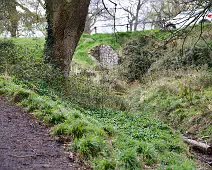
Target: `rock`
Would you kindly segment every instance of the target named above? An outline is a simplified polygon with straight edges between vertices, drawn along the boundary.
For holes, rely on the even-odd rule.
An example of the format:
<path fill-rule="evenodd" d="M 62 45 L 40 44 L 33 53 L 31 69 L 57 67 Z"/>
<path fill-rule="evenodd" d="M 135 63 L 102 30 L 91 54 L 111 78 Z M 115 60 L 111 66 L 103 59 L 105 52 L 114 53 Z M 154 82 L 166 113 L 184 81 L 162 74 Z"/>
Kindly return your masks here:
<path fill-rule="evenodd" d="M 119 57 L 117 53 L 111 46 L 105 45 L 99 45 L 101 46 L 97 46 L 93 48 L 89 51 L 90 57 L 92 57 L 92 59 L 96 61 L 99 65 L 101 67 L 109 69 L 113 67 L 118 65 Z"/>

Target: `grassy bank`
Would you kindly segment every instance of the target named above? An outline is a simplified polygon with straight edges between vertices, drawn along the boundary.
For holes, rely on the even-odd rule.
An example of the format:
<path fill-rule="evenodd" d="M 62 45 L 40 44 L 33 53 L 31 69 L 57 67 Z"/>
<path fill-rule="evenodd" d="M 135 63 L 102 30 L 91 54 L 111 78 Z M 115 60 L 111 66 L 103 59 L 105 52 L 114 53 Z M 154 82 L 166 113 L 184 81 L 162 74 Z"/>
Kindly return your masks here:
<path fill-rule="evenodd" d="M 180 134 L 169 127 L 165 124 L 147 114 L 135 114 L 107 109 L 101 110 L 86 110 L 79 107 L 74 108 L 58 99 L 54 101 L 48 97 L 40 96 L 32 91 L 23 88 L 19 85 L 16 85 L 11 77 L 0 77 L 0 90 L 1 94 L 9 96 L 10 100 L 21 106 L 28 112 L 35 115 L 42 121 L 52 127 L 52 133 L 67 142 L 71 142 L 70 150 L 73 152 L 77 150 L 77 157 L 84 161 L 86 164 L 90 164 L 95 169 L 138 169 L 142 168 L 165 169 L 194 169 L 195 165 L 193 161 L 188 158 L 188 152 L 186 147 Z"/>
<path fill-rule="evenodd" d="M 146 85 L 139 87 L 129 89 L 129 101 L 131 105 L 131 111 L 140 112 L 152 115 L 158 118 L 172 127 L 179 130 L 185 136 L 191 137 L 194 139 L 208 143 L 212 143 L 212 138 L 211 134 L 212 130 L 212 112 L 211 108 L 212 98 L 212 72 L 208 70 L 203 70 L 199 71 L 193 70 L 182 71 L 181 69 L 177 71 L 169 71 L 169 76 L 164 76 L 158 75 L 158 78 L 153 81 L 149 81 Z"/>

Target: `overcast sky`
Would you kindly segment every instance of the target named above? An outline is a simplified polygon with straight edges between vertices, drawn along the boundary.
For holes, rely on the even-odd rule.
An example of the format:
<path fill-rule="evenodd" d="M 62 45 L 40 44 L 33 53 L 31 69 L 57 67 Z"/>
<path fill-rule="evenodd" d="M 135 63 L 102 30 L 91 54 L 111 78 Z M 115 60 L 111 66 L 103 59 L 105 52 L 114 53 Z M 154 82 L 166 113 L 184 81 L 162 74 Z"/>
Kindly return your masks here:
<path fill-rule="evenodd" d="M 127 19 L 128 13 L 121 9 L 122 7 L 126 7 L 130 5 L 130 3 L 133 4 L 135 4 L 136 0 L 111 0 L 117 4 L 117 11 L 115 15 L 116 15 L 116 31 L 121 32 L 127 31 L 127 27 L 126 24 L 128 24 L 128 17 Z M 104 18 L 100 18 L 96 24 L 95 25 L 97 28 L 97 32 L 100 33 L 113 33 L 113 26 L 112 26 L 114 23 L 113 19 L 107 21 L 106 22 Z M 115 5 L 108 0 L 105 0 L 105 3 L 108 8 L 115 8 Z M 143 11 L 146 10 L 147 7 L 145 6 L 143 6 Z M 146 29 L 150 29 L 150 26 L 147 25 Z M 140 29 L 141 31 L 141 27 L 142 26 L 138 27 L 138 31 Z M 118 26 L 120 25 L 126 25 L 124 26 Z M 136 9 L 136 6 L 135 7 Z"/>
<path fill-rule="evenodd" d="M 113 0 L 113 2 L 117 3 L 117 10 L 115 14 L 116 16 L 116 31 L 120 32 L 127 31 L 127 27 L 126 24 L 128 24 L 128 20 L 127 15 L 128 15 L 125 11 L 121 9 L 121 7 L 125 7 L 129 5 L 129 2 L 133 4 L 136 0 Z M 112 33 L 114 32 L 113 27 L 114 22 L 112 18 L 111 19 L 99 18 L 98 22 L 95 25 L 96 28 L 97 26 L 97 33 Z M 28 2 L 32 3 L 36 3 L 38 1 L 36 0 L 18 0 L 21 4 L 25 4 L 23 5 L 28 8 L 33 12 L 34 12 L 37 10 L 43 15 L 45 15 L 45 11 L 41 6 L 36 9 L 36 8 L 31 6 Z M 104 0 L 106 5 L 109 9 L 114 9 L 115 7 L 115 5 L 108 0 Z M 45 36 L 39 31 L 35 31 L 35 35 L 32 34 L 31 36 L 40 37 Z M 21 34 L 24 36 L 31 33 L 26 31 Z M 23 12 L 25 11 L 19 7 L 17 7 L 18 11 Z M 19 27 L 20 31 L 24 29 L 21 27 Z M 120 25 L 125 25 L 123 26 L 118 26 Z M 113 14 L 115 13 L 113 12 L 112 12 Z"/>

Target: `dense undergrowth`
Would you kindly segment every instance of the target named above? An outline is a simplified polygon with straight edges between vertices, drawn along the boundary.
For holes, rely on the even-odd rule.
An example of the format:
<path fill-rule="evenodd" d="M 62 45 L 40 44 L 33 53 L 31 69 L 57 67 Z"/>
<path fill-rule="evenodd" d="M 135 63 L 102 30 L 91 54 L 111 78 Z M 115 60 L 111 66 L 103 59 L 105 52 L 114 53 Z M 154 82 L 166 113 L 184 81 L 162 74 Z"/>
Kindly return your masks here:
<path fill-rule="evenodd" d="M 0 93 L 9 96 L 11 100 L 21 106 L 28 112 L 33 114 L 52 127 L 52 133 L 64 142 L 71 142 L 70 152 L 77 153 L 77 158 L 90 165 L 95 169 L 184 169 L 195 169 L 196 165 L 189 154 L 187 146 L 183 142 L 182 134 L 211 144 L 212 123 L 211 110 L 212 96 L 211 49 L 212 45 L 209 25 L 202 34 L 204 40 L 200 40 L 197 34 L 198 28 L 187 37 L 185 43 L 182 37 L 174 37 L 168 42 L 169 32 L 151 31 L 127 33 L 118 33 L 116 43 L 113 35 L 106 34 L 88 35 L 83 35 L 75 53 L 70 80 L 65 81 L 58 70 L 46 63 L 43 57 L 43 49 L 44 39 L 26 39 L 0 40 L 0 72 L 2 76 L 0 80 Z M 110 70 L 102 70 L 97 67 L 96 63 L 89 58 L 88 51 L 92 48 L 101 44 L 110 45 L 119 52 L 121 59 L 120 66 Z"/>

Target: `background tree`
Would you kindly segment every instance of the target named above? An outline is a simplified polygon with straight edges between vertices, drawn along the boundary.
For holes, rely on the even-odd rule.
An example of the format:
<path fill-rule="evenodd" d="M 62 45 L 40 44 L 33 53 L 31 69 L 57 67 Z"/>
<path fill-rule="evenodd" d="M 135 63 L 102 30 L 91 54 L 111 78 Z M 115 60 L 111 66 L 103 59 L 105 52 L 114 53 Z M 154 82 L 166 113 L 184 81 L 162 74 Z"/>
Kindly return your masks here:
<path fill-rule="evenodd" d="M 46 42 L 46 54 L 47 60 L 55 65 L 59 69 L 64 72 L 66 78 L 68 78 L 70 70 L 70 65 L 75 49 L 84 30 L 86 18 L 88 13 L 88 8 L 91 0 L 46 0 L 46 9 L 48 26 L 47 31 L 48 36 Z"/>
<path fill-rule="evenodd" d="M 19 31 L 23 31 L 19 29 L 21 28 L 25 28 L 23 29 L 28 30 L 34 31 L 33 25 L 35 25 L 35 23 L 41 23 L 45 22 L 45 16 L 41 13 L 41 9 L 39 8 L 43 5 L 43 1 L 41 0 L 0 0 L 0 17 L 1 23 L 0 25 L 1 29 L 1 33 L 6 31 L 10 33 L 11 37 L 15 37 L 19 36 Z"/>
<path fill-rule="evenodd" d="M 201 12 L 204 13 L 211 8 L 211 5 L 212 1 L 208 0 L 204 1 L 200 0 L 149 0 L 149 5 L 147 6 L 150 6 L 148 14 L 149 14 L 150 22 L 157 28 L 163 28 L 164 26 L 164 21 L 169 20 L 174 17 L 178 14 L 184 11 L 199 9 L 206 9 Z"/>
<path fill-rule="evenodd" d="M 19 5 L 18 7 L 22 9 L 20 21 L 19 23 L 22 28 L 21 32 L 22 31 L 26 32 L 24 33 L 34 34 L 38 31 L 41 31 L 45 36 L 46 28 L 46 23 L 45 25 L 46 19 L 44 9 L 45 7 L 43 6 L 44 1 L 40 0 L 19 0 Z"/>
<path fill-rule="evenodd" d="M 20 14 L 17 10 L 16 8 L 17 4 L 16 0 L 1 0 L 0 3 L 0 17 L 2 21 L 2 31 L 6 29 L 11 35 L 11 37 L 16 37 L 18 28 L 18 22 L 20 18 Z"/>
<path fill-rule="evenodd" d="M 89 10 L 86 20 L 85 26 L 84 33 L 88 34 L 92 34 L 90 33 L 92 32 L 94 28 L 93 28 L 96 23 L 99 17 L 100 18 L 105 12 L 105 10 L 102 4 L 102 1 L 100 0 L 91 0 L 90 7 L 89 5 Z"/>
<path fill-rule="evenodd" d="M 130 31 L 136 31 L 139 23 L 139 17 L 140 17 L 139 15 L 142 8 L 147 1 L 148 0 L 137 0 L 131 1 L 131 0 L 127 2 L 127 4 L 125 6 L 121 5 L 122 3 L 123 5 L 123 1 L 120 0 L 120 4 L 120 5 L 124 11 L 128 13 L 128 20 L 130 27 Z M 126 3 L 126 1 L 124 2 Z"/>

